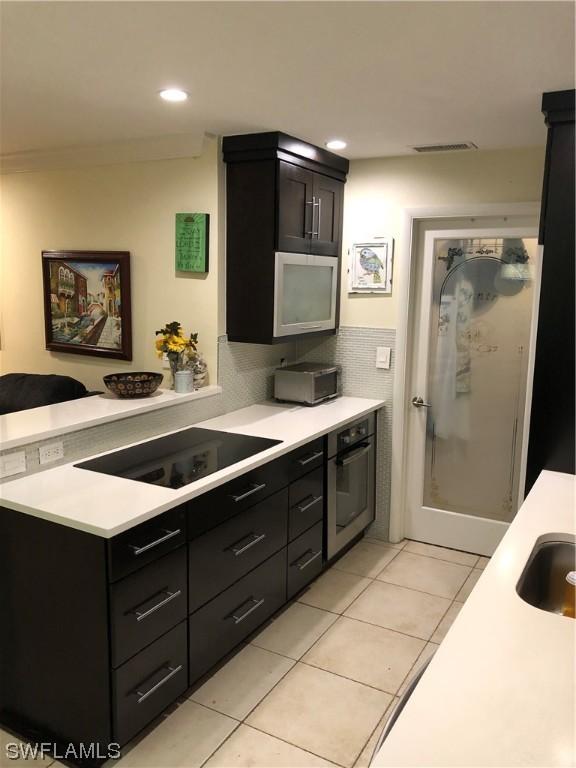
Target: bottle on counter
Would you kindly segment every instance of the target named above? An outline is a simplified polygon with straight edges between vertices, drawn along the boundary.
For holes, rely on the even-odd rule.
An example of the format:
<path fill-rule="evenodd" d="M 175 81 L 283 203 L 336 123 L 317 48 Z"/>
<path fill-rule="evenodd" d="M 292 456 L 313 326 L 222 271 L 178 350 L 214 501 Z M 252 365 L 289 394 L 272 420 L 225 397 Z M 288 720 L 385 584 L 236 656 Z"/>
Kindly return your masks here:
<path fill-rule="evenodd" d="M 566 585 L 565 590 L 563 607 L 562 611 L 562 615 L 567 617 L 576 618 L 576 571 L 569 571 L 565 578 Z"/>

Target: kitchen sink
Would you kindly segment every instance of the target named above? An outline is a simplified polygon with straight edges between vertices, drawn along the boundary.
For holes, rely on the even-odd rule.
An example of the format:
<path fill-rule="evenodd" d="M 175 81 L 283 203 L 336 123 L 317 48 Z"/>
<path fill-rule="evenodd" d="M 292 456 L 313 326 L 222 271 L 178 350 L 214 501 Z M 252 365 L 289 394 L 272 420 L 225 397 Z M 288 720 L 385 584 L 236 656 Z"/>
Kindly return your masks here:
<path fill-rule="evenodd" d="M 575 610 L 574 602 L 575 598 L 575 586 L 565 579 L 569 573 L 576 572 L 576 541 L 554 540 L 547 539 L 536 543 L 519 580 L 516 589 L 518 594 L 525 602 L 542 610 L 574 618 Z"/>

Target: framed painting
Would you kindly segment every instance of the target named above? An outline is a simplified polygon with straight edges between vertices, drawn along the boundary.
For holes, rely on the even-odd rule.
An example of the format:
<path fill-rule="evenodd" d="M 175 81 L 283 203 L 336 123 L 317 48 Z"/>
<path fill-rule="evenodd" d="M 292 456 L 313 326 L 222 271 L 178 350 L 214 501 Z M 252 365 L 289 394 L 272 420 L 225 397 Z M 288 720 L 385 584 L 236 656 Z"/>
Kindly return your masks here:
<path fill-rule="evenodd" d="M 130 253 L 123 251 L 42 251 L 46 349 L 53 351 L 88 355 L 126 360 L 132 360 L 130 285 Z"/>
<path fill-rule="evenodd" d="M 209 269 L 209 214 L 203 213 L 176 213 L 175 237 L 176 271 L 203 273 L 208 273 Z"/>
<path fill-rule="evenodd" d="M 390 294 L 392 290 L 393 238 L 383 238 L 378 242 L 353 244 L 349 252 L 349 293 L 377 293 Z"/>

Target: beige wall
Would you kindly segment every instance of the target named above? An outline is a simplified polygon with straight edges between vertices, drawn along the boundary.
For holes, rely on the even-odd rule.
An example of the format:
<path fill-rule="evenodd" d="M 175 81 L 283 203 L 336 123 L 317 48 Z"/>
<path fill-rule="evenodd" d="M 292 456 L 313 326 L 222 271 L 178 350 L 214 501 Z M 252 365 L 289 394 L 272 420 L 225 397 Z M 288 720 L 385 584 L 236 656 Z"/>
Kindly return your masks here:
<path fill-rule="evenodd" d="M 68 170 L 10 174 L 2 177 L 1 321 L 0 367 L 3 373 L 14 371 L 67 374 L 79 379 L 91 388 L 102 388 L 101 375 L 116 370 L 162 370 L 153 350 L 154 330 L 170 320 L 179 319 L 186 329 L 200 332 L 200 346 L 209 364 L 212 381 L 216 381 L 216 349 L 219 297 L 221 333 L 223 328 L 224 274 L 218 275 L 218 248 L 222 233 L 222 195 L 218 198 L 220 164 L 216 139 L 206 139 L 203 154 L 197 158 L 135 163 Z M 400 252 L 402 213 L 405 208 L 454 204 L 534 201 L 540 199 L 544 148 L 388 158 L 352 161 L 345 196 L 344 237 L 344 270 L 349 244 L 388 234 L 395 238 L 396 260 Z M 132 254 L 133 361 L 129 363 L 45 351 L 40 251 L 60 248 L 78 249 L 129 250 Z M 174 269 L 174 213 L 181 211 L 199 211 L 211 213 L 210 271 L 207 276 L 177 276 Z M 347 275 L 343 276 L 341 321 L 342 325 L 396 328 L 398 286 L 395 282 L 391 297 L 348 295 Z"/>
<path fill-rule="evenodd" d="M 218 146 L 214 139 L 206 139 L 202 156 L 195 158 L 135 163 L 77 169 L 10 174 L 2 177 L 1 366 L 3 373 L 16 371 L 65 374 L 80 379 L 90 388 L 103 388 L 101 377 L 106 373 L 121 370 L 161 370 L 161 364 L 154 352 L 154 331 L 168 321 L 179 320 L 187 331 L 198 330 L 200 347 L 208 362 L 212 381 L 216 382 L 216 362 L 218 305 Z M 42 296 L 41 251 L 50 249 L 107 250 L 129 250 L 131 255 L 133 362 L 126 362 L 45 351 Z M 207 276 L 177 275 L 174 268 L 174 232 L 176 212 L 208 212 L 211 216 L 210 239 L 210 272 Z"/>
<path fill-rule="evenodd" d="M 404 208 L 458 205 L 469 203 L 530 202 L 540 200 L 544 159 L 544 147 L 525 149 L 397 157 L 352 161 L 345 193 L 344 238 L 344 271 L 342 283 L 341 325 L 396 328 L 398 308 L 396 302 L 400 287 L 395 282 L 391 296 L 348 294 L 347 261 L 347 250 L 353 242 L 368 242 L 376 236 L 391 235 L 395 240 L 395 259 L 399 258 L 402 244 L 401 236 L 402 216 Z"/>

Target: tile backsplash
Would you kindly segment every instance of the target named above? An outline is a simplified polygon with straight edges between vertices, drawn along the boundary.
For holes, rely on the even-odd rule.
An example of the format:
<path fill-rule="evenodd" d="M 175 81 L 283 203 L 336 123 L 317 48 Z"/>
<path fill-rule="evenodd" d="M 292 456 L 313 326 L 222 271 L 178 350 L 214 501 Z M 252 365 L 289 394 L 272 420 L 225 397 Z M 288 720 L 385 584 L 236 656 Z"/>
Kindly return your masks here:
<path fill-rule="evenodd" d="M 28 474 L 109 450 L 186 426 L 271 398 L 273 393 L 273 373 L 283 359 L 290 363 L 300 361 L 336 363 L 342 366 L 342 388 L 345 395 L 385 399 L 387 404 L 381 413 L 378 426 L 376 520 L 371 529 L 371 534 L 387 540 L 389 521 L 391 447 L 391 402 L 394 371 L 394 353 L 395 331 L 375 328 L 342 327 L 335 336 L 269 346 L 228 342 L 225 336 L 218 339 L 218 381 L 223 393 L 195 401 L 191 401 L 109 423 L 28 444 L 15 450 L 25 450 Z M 38 462 L 38 448 L 56 439 L 64 442 L 64 460 L 42 467 Z M 376 346 L 389 346 L 392 350 L 390 370 L 375 368 Z"/>
<path fill-rule="evenodd" d="M 370 535 L 387 540 L 389 529 L 389 513 L 391 478 L 391 447 L 392 399 L 395 357 L 395 330 L 387 329 L 352 327 L 341 327 L 337 335 L 323 339 L 309 340 L 299 343 L 298 355 L 300 360 L 315 362 L 333 362 L 342 366 L 342 390 L 344 395 L 382 399 L 386 401 L 386 406 L 379 412 L 377 442 L 376 505 L 376 518 L 370 530 Z M 376 368 L 376 349 L 380 346 L 386 346 L 391 348 L 391 360 L 390 369 Z"/>

